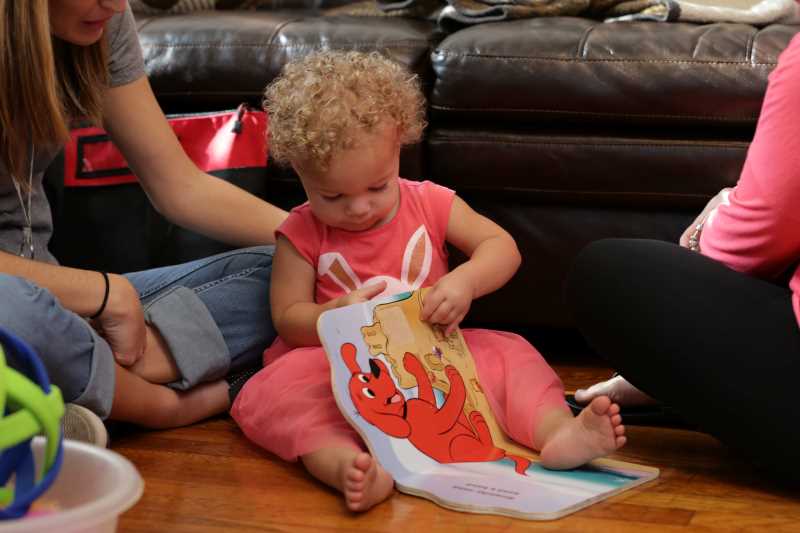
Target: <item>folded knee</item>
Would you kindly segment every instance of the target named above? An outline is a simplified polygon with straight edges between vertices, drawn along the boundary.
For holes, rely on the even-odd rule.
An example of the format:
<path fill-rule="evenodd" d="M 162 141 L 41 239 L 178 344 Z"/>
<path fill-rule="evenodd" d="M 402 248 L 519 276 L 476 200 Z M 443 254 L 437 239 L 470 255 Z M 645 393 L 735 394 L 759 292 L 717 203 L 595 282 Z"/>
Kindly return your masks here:
<path fill-rule="evenodd" d="M 49 320 L 53 309 L 57 307 L 58 303 L 52 293 L 23 278 L 0 273 L 0 324 L 24 338 L 37 331 L 41 332 L 40 326 Z"/>

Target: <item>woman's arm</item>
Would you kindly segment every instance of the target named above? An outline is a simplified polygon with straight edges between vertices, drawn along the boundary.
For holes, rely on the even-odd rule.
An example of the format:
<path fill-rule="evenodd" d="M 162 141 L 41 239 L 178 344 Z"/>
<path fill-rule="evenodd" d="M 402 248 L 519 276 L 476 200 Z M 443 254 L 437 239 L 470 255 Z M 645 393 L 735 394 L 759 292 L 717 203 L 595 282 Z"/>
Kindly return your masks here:
<path fill-rule="evenodd" d="M 521 257 L 514 239 L 501 227 L 489 219 L 477 213 L 456 195 L 453 201 L 446 236 L 447 241 L 467 255 L 470 259 L 440 279 L 426 295 L 421 318 L 433 323 L 447 325 L 446 333 L 450 333 L 461 321 L 469 310 L 472 300 L 489 293 L 503 286 L 515 273 L 521 262 Z"/>
<path fill-rule="evenodd" d="M 58 299 L 62 306 L 84 317 L 88 317 L 96 313 L 103 301 L 105 289 L 104 277 L 98 272 L 65 267 L 22 258 L 12 254 L 0 252 L 0 272 L 24 278 L 49 291 Z M 118 308 L 119 304 L 133 296 L 138 300 L 137 292 L 124 277 L 109 273 L 110 291 L 105 313 Z"/>
<path fill-rule="evenodd" d="M 346 295 L 322 304 L 315 303 L 316 270 L 297 250 L 285 236 L 279 236 L 273 261 L 270 288 L 270 299 L 273 323 L 280 337 L 291 346 L 312 346 L 320 344 L 316 326 L 318 318 L 324 311 L 351 304 L 366 301 L 382 292 L 385 288 L 385 282 L 358 289 Z"/>
<path fill-rule="evenodd" d="M 160 109 L 147 79 L 143 77 L 129 84 L 109 89 L 104 101 L 104 125 L 134 171 L 156 210 L 174 223 L 235 246 L 248 246 L 274 242 L 274 231 L 286 216 L 286 212 L 229 183 L 203 172 L 188 158 Z"/>
<path fill-rule="evenodd" d="M 735 188 L 709 213 L 701 232 L 699 245 L 701 253 L 721 262 L 736 270 L 764 278 L 773 278 L 783 273 L 800 258 L 800 130 L 800 39 L 794 38 L 780 57 L 777 67 L 771 74 L 754 138 L 749 148 L 743 170 Z"/>
<path fill-rule="evenodd" d="M 105 294 L 106 289 L 104 277 L 98 272 L 65 267 L 21 258 L 4 252 L 0 252 L 0 272 L 24 278 L 51 292 L 63 307 L 70 310 L 83 317 L 91 317 L 100 310 Z M 109 274 L 108 299 L 101 315 L 93 323 L 110 345 L 117 361 L 121 364 L 129 365 L 135 362 L 145 350 L 145 326 L 143 312 L 137 291 L 125 277 L 115 274 Z"/>

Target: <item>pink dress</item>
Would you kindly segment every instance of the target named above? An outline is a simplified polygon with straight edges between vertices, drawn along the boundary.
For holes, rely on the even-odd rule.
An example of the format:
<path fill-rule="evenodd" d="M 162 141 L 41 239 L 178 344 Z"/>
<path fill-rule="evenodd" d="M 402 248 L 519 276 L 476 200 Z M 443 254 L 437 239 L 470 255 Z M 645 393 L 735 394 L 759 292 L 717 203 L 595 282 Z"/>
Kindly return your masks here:
<path fill-rule="evenodd" d="M 383 279 L 387 282 L 386 295 L 433 285 L 448 272 L 445 239 L 454 192 L 430 182 L 414 182 L 400 179 L 400 206 L 393 220 L 372 230 L 355 233 L 324 226 L 313 215 L 307 203 L 294 209 L 278 231 L 293 243 L 299 252 L 317 271 L 316 302 L 323 303 L 364 285 Z M 291 349 L 279 338 L 264 354 L 264 368 L 246 383 L 231 409 L 231 414 L 249 439 L 286 460 L 293 460 L 323 447 L 342 446 L 364 449 L 363 442 L 338 410 L 331 390 L 329 365 L 323 349 L 318 346 Z M 521 443 L 531 447 L 540 417 L 549 409 L 567 409 L 561 381 L 533 346 L 516 334 L 479 329 L 465 329 L 463 335 L 474 357 L 479 378 L 495 415 L 506 433 Z"/>
<path fill-rule="evenodd" d="M 710 213 L 700 237 L 700 248 L 702 253 L 725 264 L 735 270 L 764 279 L 788 278 L 795 315 L 800 325 L 800 123 L 798 115 L 800 108 L 800 36 L 796 36 L 780 56 L 778 64 L 771 74 L 755 136 L 749 148 L 745 164 L 738 182 L 722 204 Z"/>

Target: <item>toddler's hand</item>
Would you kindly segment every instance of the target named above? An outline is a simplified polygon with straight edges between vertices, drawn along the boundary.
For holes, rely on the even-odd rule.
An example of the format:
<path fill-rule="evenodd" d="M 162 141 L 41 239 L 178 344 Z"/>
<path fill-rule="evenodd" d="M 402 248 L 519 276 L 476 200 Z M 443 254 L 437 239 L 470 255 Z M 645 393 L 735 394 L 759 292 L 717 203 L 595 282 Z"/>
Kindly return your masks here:
<path fill-rule="evenodd" d="M 353 304 L 366 302 L 382 293 L 386 288 L 387 285 L 385 281 L 381 281 L 381 282 L 359 288 L 337 299 L 337 307 L 342 307 Z"/>
<path fill-rule="evenodd" d="M 448 335 L 457 328 L 469 310 L 475 290 L 469 280 L 455 272 L 451 272 L 443 277 L 426 293 L 423 305 L 421 319 L 433 324 L 439 324 L 446 327 L 444 334 Z"/>

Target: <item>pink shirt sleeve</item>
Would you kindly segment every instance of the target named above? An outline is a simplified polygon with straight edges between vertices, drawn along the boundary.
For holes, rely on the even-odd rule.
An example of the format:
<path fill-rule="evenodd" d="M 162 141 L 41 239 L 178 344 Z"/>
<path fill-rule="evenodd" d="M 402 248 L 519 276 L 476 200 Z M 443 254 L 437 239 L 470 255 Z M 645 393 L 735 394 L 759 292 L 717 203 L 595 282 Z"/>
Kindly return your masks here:
<path fill-rule="evenodd" d="M 306 203 L 304 205 L 294 208 L 286 219 L 276 230 L 276 237 L 281 235 L 287 238 L 297 250 L 308 262 L 312 267 L 317 268 L 321 238 L 321 226 L 313 216 L 310 209 Z"/>
<path fill-rule="evenodd" d="M 764 278 L 772 278 L 779 275 L 800 258 L 800 40 L 799 36 L 794 38 L 779 58 L 778 65 L 770 75 L 768 86 L 754 138 L 749 148 L 745 164 L 737 184 L 726 200 L 710 213 L 701 235 L 700 246 L 702 253 L 725 264 L 734 269 Z"/>

